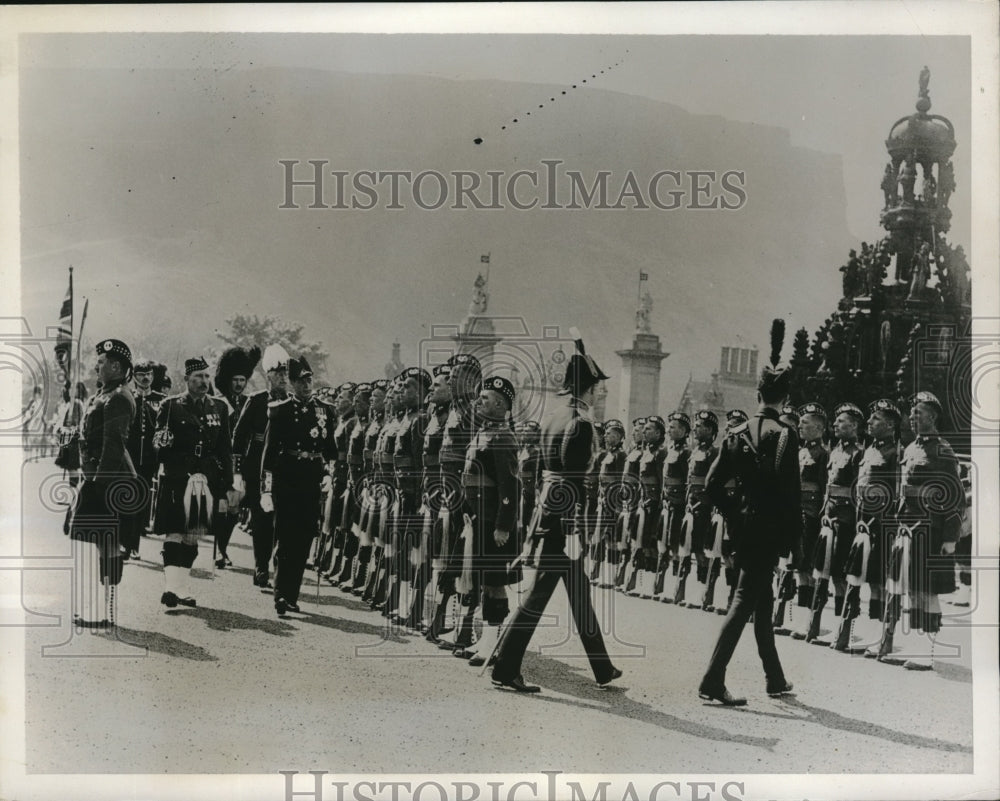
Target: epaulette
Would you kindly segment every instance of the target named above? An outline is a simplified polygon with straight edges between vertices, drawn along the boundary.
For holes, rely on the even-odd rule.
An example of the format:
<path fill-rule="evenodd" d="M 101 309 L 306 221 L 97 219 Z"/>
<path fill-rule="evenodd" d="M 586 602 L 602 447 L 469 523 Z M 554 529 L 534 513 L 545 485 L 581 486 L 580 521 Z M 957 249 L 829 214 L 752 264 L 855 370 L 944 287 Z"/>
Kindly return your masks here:
<path fill-rule="evenodd" d="M 291 400 L 291 396 L 285 398 L 268 402 L 268 409 L 275 409 L 280 406 L 287 403 Z"/>

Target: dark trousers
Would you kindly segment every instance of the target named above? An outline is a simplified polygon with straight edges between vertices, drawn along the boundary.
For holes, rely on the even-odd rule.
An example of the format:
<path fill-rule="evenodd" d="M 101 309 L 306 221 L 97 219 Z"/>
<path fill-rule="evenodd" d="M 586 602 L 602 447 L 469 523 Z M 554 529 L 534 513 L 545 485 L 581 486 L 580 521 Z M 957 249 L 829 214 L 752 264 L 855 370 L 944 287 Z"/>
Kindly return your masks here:
<path fill-rule="evenodd" d="M 307 481 L 306 486 L 295 486 L 275 489 L 273 495 L 275 509 L 274 516 L 274 530 L 277 543 L 274 594 L 275 599 L 283 598 L 290 603 L 297 603 L 306 563 L 313 538 L 318 536 L 320 488 Z"/>
<path fill-rule="evenodd" d="M 774 599 L 772 588 L 773 568 L 761 565 L 746 565 L 741 569 L 733 601 L 725 620 L 701 686 L 708 689 L 724 688 L 726 669 L 746 624 L 753 613 L 754 619 L 754 631 L 758 649 L 768 684 L 778 685 L 784 683 L 784 675 L 776 649 L 772 622 Z"/>
<path fill-rule="evenodd" d="M 544 543 L 534 586 L 513 617 L 502 643 L 494 670 L 494 677 L 510 680 L 520 674 L 523 657 L 539 620 L 560 580 L 565 584 L 573 617 L 596 680 L 602 682 L 610 679 L 614 668 L 609 657 L 591 601 L 589 581 L 584 570 L 582 559 L 570 560 L 563 551 L 564 538 L 550 528 Z"/>
<path fill-rule="evenodd" d="M 250 511 L 250 522 L 255 565 L 255 579 L 260 585 L 268 580 L 270 573 L 270 563 L 274 548 L 274 536 L 275 526 L 273 513 L 264 512 L 260 505 L 260 486 L 259 482 L 246 481 L 246 493 L 244 501 Z"/>

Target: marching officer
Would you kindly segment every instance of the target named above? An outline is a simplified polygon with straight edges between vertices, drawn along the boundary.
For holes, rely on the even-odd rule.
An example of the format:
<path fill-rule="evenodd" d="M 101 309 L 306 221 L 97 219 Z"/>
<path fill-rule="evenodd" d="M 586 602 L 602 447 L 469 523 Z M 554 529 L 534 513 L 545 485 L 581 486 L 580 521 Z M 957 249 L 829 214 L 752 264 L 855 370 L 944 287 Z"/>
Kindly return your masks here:
<path fill-rule="evenodd" d="M 846 401 L 835 408 L 834 431 L 837 441 L 830 453 L 828 464 L 828 476 L 821 528 L 814 555 L 814 576 L 817 581 L 810 623 L 806 641 L 829 646 L 832 640 L 819 638 L 822 613 L 828 599 L 830 581 L 834 584 L 835 615 L 839 617 L 842 613 L 844 596 L 846 592 L 846 565 L 849 552 L 855 536 L 856 512 L 853 497 L 862 451 L 859 441 L 860 429 L 864 426 L 865 416 L 855 404 Z"/>
<path fill-rule="evenodd" d="M 519 446 L 517 456 L 518 502 L 516 532 L 517 543 L 515 547 L 519 551 L 523 546 L 536 509 L 537 494 L 541 479 L 541 462 L 539 446 L 541 427 L 535 420 L 528 420 L 519 424 L 515 430 Z"/>
<path fill-rule="evenodd" d="M 691 451 L 687 442 L 691 426 L 690 419 L 686 414 L 676 411 L 667 416 L 669 443 L 666 448 L 663 482 L 663 529 L 666 549 L 662 551 L 658 568 L 657 587 L 665 604 L 683 601 L 686 574 L 680 571 L 683 555 L 683 521 L 686 498 L 686 485 Z M 667 572 L 668 565 L 677 582 L 673 588 L 668 589 Z"/>
<path fill-rule="evenodd" d="M 266 347 L 260 361 L 268 382 L 268 389 L 254 393 L 247 401 L 233 430 L 233 451 L 240 457 L 245 494 L 244 501 L 250 511 L 250 524 L 255 565 L 253 583 L 262 589 L 270 588 L 270 563 L 274 548 L 274 527 L 273 512 L 263 510 L 260 505 L 261 493 L 260 481 L 262 457 L 268 416 L 267 412 L 269 404 L 287 398 L 287 374 L 288 354 L 281 345 L 273 344 Z"/>
<path fill-rule="evenodd" d="M 483 624 L 482 635 L 473 648 L 456 649 L 453 655 L 470 658 L 470 665 L 479 666 L 486 662 L 498 641 L 499 630 L 510 611 L 506 588 L 509 583 L 507 565 L 516 555 L 514 529 L 517 507 L 517 445 L 508 423 L 515 396 L 514 386 L 508 379 L 495 376 L 484 380 L 480 394 L 475 403 L 475 415 L 480 424 L 468 447 L 462 480 L 465 498 L 465 513 L 472 522 L 465 527 L 465 535 L 474 538 L 465 544 L 467 553 L 471 555 L 470 573 L 462 575 L 463 585 L 460 590 L 471 595 L 470 606 L 474 608 L 481 595 Z M 471 632 L 460 632 L 458 640 L 464 642 L 471 639 Z M 462 626 L 471 624 L 471 619 L 467 616 Z"/>
<path fill-rule="evenodd" d="M 795 600 L 797 596 L 794 567 L 791 554 L 787 553 L 780 556 L 776 570 L 775 594 L 777 603 L 773 624 L 775 634 L 786 636 L 792 633 L 790 628 L 785 625 L 787 605 L 789 601 Z M 798 431 L 800 416 L 796 407 L 792 404 L 786 404 L 782 407 L 779 417 L 780 422 Z"/>
<path fill-rule="evenodd" d="M 225 402 L 209 396 L 210 378 L 209 366 L 201 356 L 185 360 L 186 393 L 165 399 L 161 404 L 157 418 L 156 440 L 162 471 L 158 493 L 155 530 L 166 535 L 163 550 L 165 589 L 160 602 L 169 608 L 179 605 L 196 606 L 196 600 L 187 591 L 186 579 L 197 556 L 199 537 L 210 532 L 219 512 L 219 504 L 233 488 L 234 477 L 228 406 Z"/>
<path fill-rule="evenodd" d="M 151 389 L 154 362 L 144 359 L 133 366 L 133 396 L 136 408 L 130 429 L 127 447 L 137 474 L 138 495 L 142 500 L 142 506 L 133 514 L 127 515 L 127 538 L 123 538 L 123 543 L 128 550 L 127 558 L 138 558 L 138 549 L 141 535 L 149 523 L 153 484 L 158 464 L 156 452 L 153 442 L 159 405 L 166 396 Z"/>
<path fill-rule="evenodd" d="M 823 440 L 827 425 L 827 413 L 819 403 L 808 402 L 797 409 L 799 416 L 798 431 L 800 440 L 799 461 L 802 520 L 802 557 L 796 566 L 797 574 L 796 607 L 799 614 L 793 617 L 792 637 L 803 641 L 808 633 L 815 593 L 816 580 L 814 576 L 816 545 L 821 529 L 821 517 L 825 498 L 828 475 L 829 451 Z"/>
<path fill-rule="evenodd" d="M 903 667 L 914 670 L 932 670 L 937 634 L 942 626 L 939 596 L 955 591 L 954 570 L 956 544 L 960 537 L 965 500 L 957 459 L 949 443 L 938 434 L 938 427 L 943 416 L 943 407 L 935 394 L 920 390 L 910 400 L 909 424 L 916 437 L 904 450 L 900 462 L 900 492 L 897 517 L 898 529 L 893 542 L 886 586 L 887 595 L 883 635 L 878 658 L 893 665 L 901 661 L 892 654 L 894 629 L 902 613 L 901 602 L 904 595 L 910 597 L 909 632 L 903 636 Z"/>
<path fill-rule="evenodd" d="M 230 425 L 234 430 L 242 410 L 248 401 L 248 397 L 245 393 L 247 383 L 261 357 L 260 349 L 256 346 L 246 349 L 234 346 L 223 351 L 216 366 L 214 382 L 215 390 L 228 405 Z M 239 518 L 239 503 L 227 505 L 226 513 L 220 515 L 216 525 L 215 535 L 218 554 L 215 565 L 219 569 L 233 566 L 227 552 L 233 529 Z M 242 457 L 238 454 L 234 453 L 234 500 L 242 501 L 245 494 L 245 484 L 242 479 Z M 236 474 L 240 476 L 239 480 L 235 479 Z"/>
<path fill-rule="evenodd" d="M 769 695 L 779 695 L 792 691 L 792 686 L 786 679 L 776 650 L 772 625 L 773 606 L 772 575 L 780 554 L 791 550 L 797 556 L 801 534 L 801 520 L 798 457 L 798 439 L 795 431 L 779 421 L 780 408 L 787 401 L 790 379 L 788 370 L 776 369 L 778 355 L 772 351 L 772 364 L 765 367 L 758 385 L 759 410 L 753 419 L 739 426 L 726 440 L 706 480 L 707 492 L 729 521 L 739 528 L 736 563 L 739 574 L 737 589 L 698 691 L 700 697 L 733 706 L 744 705 L 747 699 L 732 696 L 725 684 L 726 669 L 745 626 L 752 614 L 756 641 L 766 678 L 766 690 Z M 738 482 L 736 496 L 732 496 L 726 485 L 735 476 Z"/>
<path fill-rule="evenodd" d="M 625 465 L 626 455 L 622 447 L 625 435 L 624 425 L 617 418 L 605 421 L 605 449 L 598 468 L 598 485 L 597 513 L 594 536 L 596 542 L 595 569 L 591 576 L 591 584 L 605 589 L 614 587 L 614 570 L 617 551 L 614 537 L 617 520 L 622 508 L 622 499 L 620 491 L 621 478 Z"/>
<path fill-rule="evenodd" d="M 108 339 L 98 342 L 96 371 L 100 389 L 86 409 L 79 444 L 83 481 L 78 494 L 69 529 L 71 539 L 77 543 L 94 543 L 98 557 L 97 581 L 104 587 L 103 615 L 100 619 L 87 582 L 93 571 L 86 565 L 92 557 L 92 550 L 84 545 L 77 546 L 76 562 L 82 575 L 74 602 L 74 624 L 81 628 L 108 628 L 116 625 L 116 605 L 115 589 L 121 580 L 124 557 L 120 536 L 124 519 L 134 512 L 116 502 L 129 496 L 128 487 L 134 482 L 136 472 L 127 448 L 128 437 L 135 410 L 135 402 L 127 384 L 132 369 L 130 348 L 119 339 Z"/>
<path fill-rule="evenodd" d="M 313 538 L 318 535 L 321 483 L 325 473 L 325 465 L 337 457 L 334 435 L 334 413 L 332 408 L 312 395 L 312 371 L 305 357 L 288 361 L 288 377 L 293 393 L 283 400 L 270 403 L 261 468 L 262 508 L 274 511 L 275 538 L 277 543 L 274 593 L 276 613 L 282 617 L 287 611 L 300 612 L 298 600 L 307 557 Z"/>
<path fill-rule="evenodd" d="M 539 692 L 539 687 L 526 684 L 521 674 L 522 660 L 535 628 L 559 581 L 565 582 L 572 614 L 598 686 L 605 686 L 623 674 L 610 661 L 590 597 L 590 588 L 580 557 L 581 544 L 567 542 L 573 535 L 567 524 L 571 523 L 574 509 L 566 503 L 567 498 L 579 506 L 584 500 L 583 480 L 595 456 L 596 436 L 591 409 L 597 383 L 608 378 L 586 353 L 579 332 L 573 327 L 570 332 L 576 343 L 576 351 L 570 358 L 561 394 L 569 396 L 567 405 L 556 409 L 543 424 L 541 442 L 543 465 L 543 483 L 539 501 L 541 509 L 538 532 L 542 539 L 536 578 L 531 590 L 513 617 L 500 644 L 491 676 L 494 684 L 521 692 Z"/>

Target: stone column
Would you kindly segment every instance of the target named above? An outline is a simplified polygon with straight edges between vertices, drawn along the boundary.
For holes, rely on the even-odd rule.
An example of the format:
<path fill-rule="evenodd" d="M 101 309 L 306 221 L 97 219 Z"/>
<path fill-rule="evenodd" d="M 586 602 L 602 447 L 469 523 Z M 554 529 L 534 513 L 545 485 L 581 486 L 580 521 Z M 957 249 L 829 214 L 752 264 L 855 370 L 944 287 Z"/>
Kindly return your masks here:
<path fill-rule="evenodd" d="M 658 335 L 636 331 L 629 348 L 616 351 L 622 362 L 617 416 L 628 426 L 635 417 L 658 413 L 661 362 L 670 355 L 662 351 Z"/>

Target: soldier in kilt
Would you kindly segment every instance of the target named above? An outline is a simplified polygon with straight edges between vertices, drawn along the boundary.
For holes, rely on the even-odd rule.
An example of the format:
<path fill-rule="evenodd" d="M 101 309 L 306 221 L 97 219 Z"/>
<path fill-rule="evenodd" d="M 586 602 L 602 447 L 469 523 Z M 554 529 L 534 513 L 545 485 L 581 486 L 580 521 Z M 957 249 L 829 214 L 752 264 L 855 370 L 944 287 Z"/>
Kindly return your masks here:
<path fill-rule="evenodd" d="M 595 568 L 590 577 L 592 584 L 604 589 L 613 588 L 617 551 L 615 539 L 616 524 L 622 508 L 621 478 L 625 463 L 626 455 L 622 447 L 625 434 L 624 425 L 617 418 L 605 421 L 605 448 L 598 467 L 598 482 L 599 486 L 595 527 L 596 550 L 594 560 Z"/>
<path fill-rule="evenodd" d="M 81 467 L 83 478 L 69 526 L 70 539 L 81 544 L 76 550 L 77 577 L 74 598 L 74 624 L 80 628 L 108 628 L 116 625 L 116 587 L 121 581 L 125 547 L 121 542 L 122 526 L 128 516 L 134 514 L 141 501 L 136 495 L 135 470 L 126 446 L 136 405 L 127 384 L 131 374 L 131 352 L 125 343 L 114 338 L 98 342 L 96 370 L 100 389 L 86 409 L 79 442 Z M 95 544 L 98 558 L 97 581 L 104 589 L 103 611 L 92 595 L 93 568 L 88 567 L 94 553 L 88 544 Z"/>

